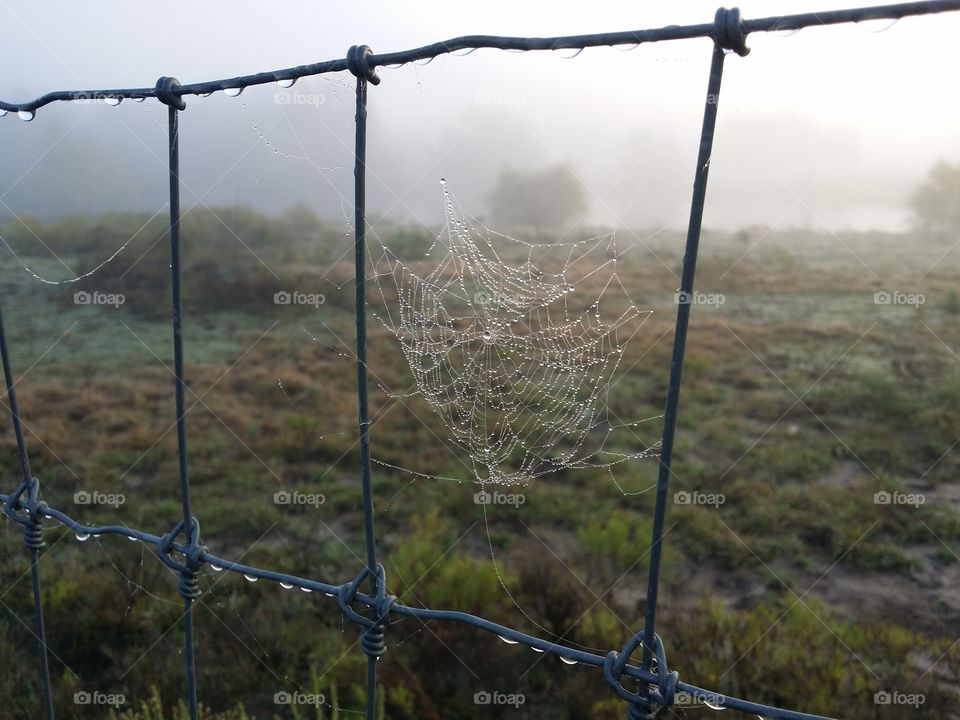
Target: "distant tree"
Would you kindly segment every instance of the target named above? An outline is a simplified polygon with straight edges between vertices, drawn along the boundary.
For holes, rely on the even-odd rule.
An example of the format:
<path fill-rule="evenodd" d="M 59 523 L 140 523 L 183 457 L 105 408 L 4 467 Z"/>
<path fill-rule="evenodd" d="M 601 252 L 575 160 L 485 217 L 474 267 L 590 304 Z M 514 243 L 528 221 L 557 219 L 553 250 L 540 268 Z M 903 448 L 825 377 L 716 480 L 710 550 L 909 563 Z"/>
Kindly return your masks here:
<path fill-rule="evenodd" d="M 527 172 L 520 172 L 510 169 L 503 170 L 499 175 L 495 185 L 488 198 L 493 220 L 499 225 L 505 227 L 531 227 L 535 229 L 562 227 L 579 218 L 587 209 L 585 188 L 576 176 L 563 164 Z"/>
<path fill-rule="evenodd" d="M 945 162 L 940 162 L 932 167 L 924 181 L 916 188 L 909 202 L 917 226 L 928 233 L 936 235 L 960 235 L 960 164 L 952 164 Z"/>

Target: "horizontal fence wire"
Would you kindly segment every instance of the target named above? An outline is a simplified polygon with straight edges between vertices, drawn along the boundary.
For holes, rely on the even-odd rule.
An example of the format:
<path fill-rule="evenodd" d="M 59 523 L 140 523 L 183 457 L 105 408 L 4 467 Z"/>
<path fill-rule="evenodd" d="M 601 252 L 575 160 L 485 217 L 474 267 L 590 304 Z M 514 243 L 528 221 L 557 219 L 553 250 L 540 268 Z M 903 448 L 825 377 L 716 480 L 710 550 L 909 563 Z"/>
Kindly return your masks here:
<path fill-rule="evenodd" d="M 398 66 L 463 50 L 492 49 L 525 51 L 577 49 L 715 37 L 716 24 L 710 23 L 684 26 L 670 26 L 654 29 L 540 38 L 492 36 L 486 35 L 463 36 L 408 50 L 367 56 L 366 66 L 373 70 L 379 67 Z M 811 27 L 883 19 L 894 20 L 912 16 L 960 10 L 960 0 L 927 0 L 927 1 L 789 15 L 741 21 L 740 29 L 744 34 L 796 30 Z M 173 90 L 176 96 L 199 95 L 235 88 L 240 88 L 348 70 L 348 60 L 335 59 L 295 67 L 219 80 L 185 84 Z M 54 102 L 99 99 L 141 99 L 158 97 L 156 87 L 140 88 L 79 90 L 50 92 L 25 103 L 0 102 L 0 110 L 11 112 L 29 112 Z"/>
<path fill-rule="evenodd" d="M 25 543 L 29 552 L 43 714 L 47 720 L 55 720 L 41 594 L 40 565 L 44 520 L 51 520 L 82 535 L 124 536 L 152 546 L 162 561 L 179 574 L 178 591 L 184 600 L 184 645 L 187 706 L 191 720 L 199 720 L 192 606 L 201 591 L 197 577 L 203 565 L 321 593 L 335 599 L 342 614 L 362 628 L 362 651 L 367 655 L 366 686 L 366 718 L 375 718 L 376 661 L 385 651 L 384 634 L 393 616 L 462 623 L 534 649 L 601 670 L 612 691 L 626 702 L 629 720 L 647 720 L 675 702 L 678 691 L 718 708 L 734 709 L 773 720 L 825 720 L 820 716 L 770 706 L 724 695 L 683 681 L 667 667 L 665 646 L 655 630 L 664 522 L 691 304 L 679 303 L 666 399 L 643 629 L 629 638 L 622 649 L 601 655 L 551 642 L 469 613 L 404 605 L 388 593 L 385 573 L 376 556 L 367 391 L 366 334 L 365 188 L 367 85 L 380 83 L 377 67 L 393 67 L 458 51 L 485 48 L 508 50 L 558 50 L 708 38 L 713 46 L 679 292 L 692 293 L 725 55 L 748 55 L 748 34 L 880 19 L 890 19 L 960 10 L 960 0 L 928 1 L 744 20 L 737 9 L 718 9 L 713 23 L 642 30 L 542 38 L 475 35 L 460 37 L 404 51 L 377 54 L 365 45 L 351 47 L 345 58 L 226 79 L 180 85 L 175 78 L 163 77 L 153 87 L 50 92 L 26 103 L 0 102 L 0 113 L 16 112 L 24 119 L 32 119 L 38 109 L 58 101 L 101 100 L 110 105 L 125 99 L 155 98 L 168 107 L 171 302 L 181 518 L 170 532 L 160 535 L 120 525 L 86 525 L 42 501 L 39 480 L 31 474 L 2 314 L 0 307 L 0 353 L 22 477 L 15 492 L 0 495 L 5 514 L 23 527 Z M 180 296 L 179 113 L 185 109 L 184 97 L 347 70 L 356 77 L 354 226 L 356 270 L 357 393 L 366 562 L 354 580 L 334 584 L 242 564 L 211 554 L 201 542 L 200 526 L 191 508 L 184 404 L 183 317 Z M 636 650 L 643 651 L 639 664 L 629 662 Z M 623 687 L 624 679 L 632 681 L 633 691 Z"/>

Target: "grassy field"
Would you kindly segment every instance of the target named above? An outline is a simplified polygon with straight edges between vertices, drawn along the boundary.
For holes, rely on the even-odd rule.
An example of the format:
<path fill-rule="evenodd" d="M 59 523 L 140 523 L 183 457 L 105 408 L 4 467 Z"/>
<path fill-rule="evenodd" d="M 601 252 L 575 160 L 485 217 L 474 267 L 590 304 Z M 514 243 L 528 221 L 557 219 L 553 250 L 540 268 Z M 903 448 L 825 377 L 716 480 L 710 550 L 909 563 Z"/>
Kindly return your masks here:
<path fill-rule="evenodd" d="M 704 298 L 693 310 L 676 451 L 658 630 L 681 680 L 740 697 L 845 718 L 957 718 L 960 614 L 960 528 L 957 442 L 960 437 L 960 267 L 951 244 L 898 234 L 833 234 L 756 228 L 734 234 L 706 233 L 697 284 Z M 242 209 L 190 213 L 185 220 L 184 304 L 190 470 L 194 509 L 212 553 L 336 583 L 352 579 L 363 563 L 353 344 L 352 268 L 348 236 L 302 210 L 271 220 Z M 420 397 L 393 397 L 412 383 L 395 338 L 374 321 L 370 327 L 373 430 L 374 482 L 379 550 L 391 590 L 405 603 L 477 613 L 535 634 L 606 653 L 642 627 L 655 459 L 599 470 L 560 472 L 507 491 L 524 494 L 523 505 L 476 505 L 473 485 L 442 424 Z M 22 267 L 53 280 L 95 268 L 148 219 L 119 216 L 11 226 L 2 235 L 18 258 L 4 256 L 0 286 L 31 458 L 46 501 L 78 518 L 166 533 L 179 518 L 167 260 L 162 216 L 150 221 L 118 258 L 79 284 L 43 285 Z M 82 541 L 51 523 L 41 569 L 58 718 L 105 717 L 105 707 L 75 704 L 76 692 L 124 695 L 115 717 L 136 720 L 183 718 L 181 602 L 171 573 L 144 545 L 109 536 Z M 363 708 L 363 663 L 358 632 L 327 598 L 204 568 L 196 614 L 199 691 L 210 718 L 351 718 Z M 409 620 L 392 623 L 380 671 L 383 718 L 622 718 L 626 710 L 594 669 L 570 666 L 470 628 Z M 627 347 L 610 398 L 610 415 L 626 420 L 652 419 L 634 429 L 637 448 L 659 439 L 683 238 L 620 232 L 618 273 L 636 306 L 654 311 Z M 0 547 L 1 718 L 36 718 L 39 708 L 27 559 L 18 525 L 5 522 Z M 404 257 L 420 257 L 432 243 L 430 233 L 386 225 L 377 232 Z M 0 416 L 6 492 L 18 483 L 16 449 L 8 417 Z M 319 307 L 276 306 L 274 292 L 298 290 L 325 295 Z M 474 694 L 483 691 L 524 696 L 523 707 L 475 705 Z M 316 505 L 277 505 L 273 494 L 284 490 L 324 496 Z M 124 294 L 123 305 L 76 304 L 76 292 Z M 79 490 L 124 498 L 116 507 L 74 504 Z M 322 704 L 277 705 L 278 692 L 300 693 Z M 710 710 L 695 707 L 664 710 L 666 716 L 699 717 Z M 387 465 L 463 481 L 420 478 Z M 920 707 L 895 704 L 910 694 L 923 696 Z"/>

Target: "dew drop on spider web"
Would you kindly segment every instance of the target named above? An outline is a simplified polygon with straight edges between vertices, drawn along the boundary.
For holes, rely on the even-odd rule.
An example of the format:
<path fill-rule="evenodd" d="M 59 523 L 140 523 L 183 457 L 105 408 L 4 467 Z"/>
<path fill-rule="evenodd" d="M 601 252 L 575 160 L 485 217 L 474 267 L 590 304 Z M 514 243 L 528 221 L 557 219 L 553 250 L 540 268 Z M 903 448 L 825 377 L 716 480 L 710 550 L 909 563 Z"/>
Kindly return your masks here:
<path fill-rule="evenodd" d="M 605 394 L 619 363 L 619 351 L 651 316 L 635 307 L 616 275 L 616 262 L 603 255 L 612 242 L 610 235 L 564 244 L 533 244 L 499 233 L 459 210 L 444 178 L 440 178 L 447 222 L 417 264 L 408 265 L 381 241 L 382 254 L 372 253 L 373 275 L 387 312 L 375 315 L 399 343 L 413 378 L 414 386 L 446 428 L 445 436 L 464 452 L 473 482 L 523 486 L 534 478 L 568 470 L 603 467 L 656 455 L 657 443 L 631 451 L 604 447 L 610 433 L 600 435 L 594 431 L 605 408 Z M 578 290 L 584 294 L 583 312 L 568 297 Z M 533 261 L 551 250 L 557 251 L 542 268 Z"/>

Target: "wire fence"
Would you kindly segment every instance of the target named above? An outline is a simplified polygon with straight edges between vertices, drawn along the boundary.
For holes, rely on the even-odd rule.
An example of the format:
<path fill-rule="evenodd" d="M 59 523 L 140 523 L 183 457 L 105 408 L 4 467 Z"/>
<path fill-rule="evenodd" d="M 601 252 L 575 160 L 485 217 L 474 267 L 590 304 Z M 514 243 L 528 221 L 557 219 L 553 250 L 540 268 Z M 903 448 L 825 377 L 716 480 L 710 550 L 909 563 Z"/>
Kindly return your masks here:
<path fill-rule="evenodd" d="M 10 413 L 18 450 L 22 478 L 12 494 L 0 494 L 5 514 L 21 526 L 29 554 L 43 717 L 54 720 L 54 713 L 41 594 L 40 552 L 43 547 L 43 520 L 53 520 L 81 534 L 125 536 L 153 546 L 162 562 L 178 574 L 183 613 L 186 698 L 191 720 L 199 720 L 192 607 L 201 592 L 198 577 L 203 564 L 333 596 L 344 616 L 360 627 L 366 663 L 366 719 L 373 720 L 376 711 L 377 659 L 386 652 L 385 633 L 393 616 L 463 623 L 566 660 L 600 668 L 612 691 L 626 702 L 629 720 L 650 720 L 660 709 L 673 705 L 679 691 L 719 709 L 731 709 L 779 720 L 809 720 L 822 717 L 731 697 L 679 680 L 678 673 L 669 670 L 663 641 L 656 633 L 657 607 L 665 517 L 691 304 L 678 303 L 656 492 L 643 629 L 628 639 L 622 649 L 603 656 L 545 640 L 472 614 L 404 605 L 387 592 L 386 572 L 377 559 L 371 471 L 366 352 L 366 292 L 365 197 L 367 88 L 380 83 L 377 67 L 397 66 L 462 50 L 489 48 L 520 51 L 574 49 L 700 38 L 710 39 L 713 45 L 679 293 L 692 294 L 724 63 L 727 54 L 748 55 L 747 36 L 751 33 L 802 29 L 806 27 L 904 17 L 960 10 L 960 0 L 929 1 L 744 20 L 737 9 L 718 9 L 713 23 L 643 30 L 546 38 L 466 36 L 400 52 L 377 54 L 365 45 L 351 47 L 345 58 L 227 79 L 181 85 L 175 78 L 163 77 L 151 88 L 106 89 L 52 92 L 20 104 L 0 101 L 0 113 L 16 112 L 24 121 L 33 119 L 38 109 L 57 101 L 99 100 L 113 106 L 125 99 L 156 99 L 168 107 L 169 228 L 174 367 L 181 520 L 162 536 L 119 525 L 87 526 L 41 500 L 39 480 L 32 474 L 20 416 L 6 335 L 0 309 L 0 348 Z M 183 97 L 222 91 L 235 94 L 250 86 L 348 70 L 356 79 L 354 219 L 358 425 L 366 562 L 354 579 L 337 585 L 242 564 L 211 554 L 202 543 L 200 526 L 191 506 L 185 417 L 180 250 L 179 115 L 187 107 Z M 642 651 L 639 665 L 629 662 L 637 650 Z"/>

